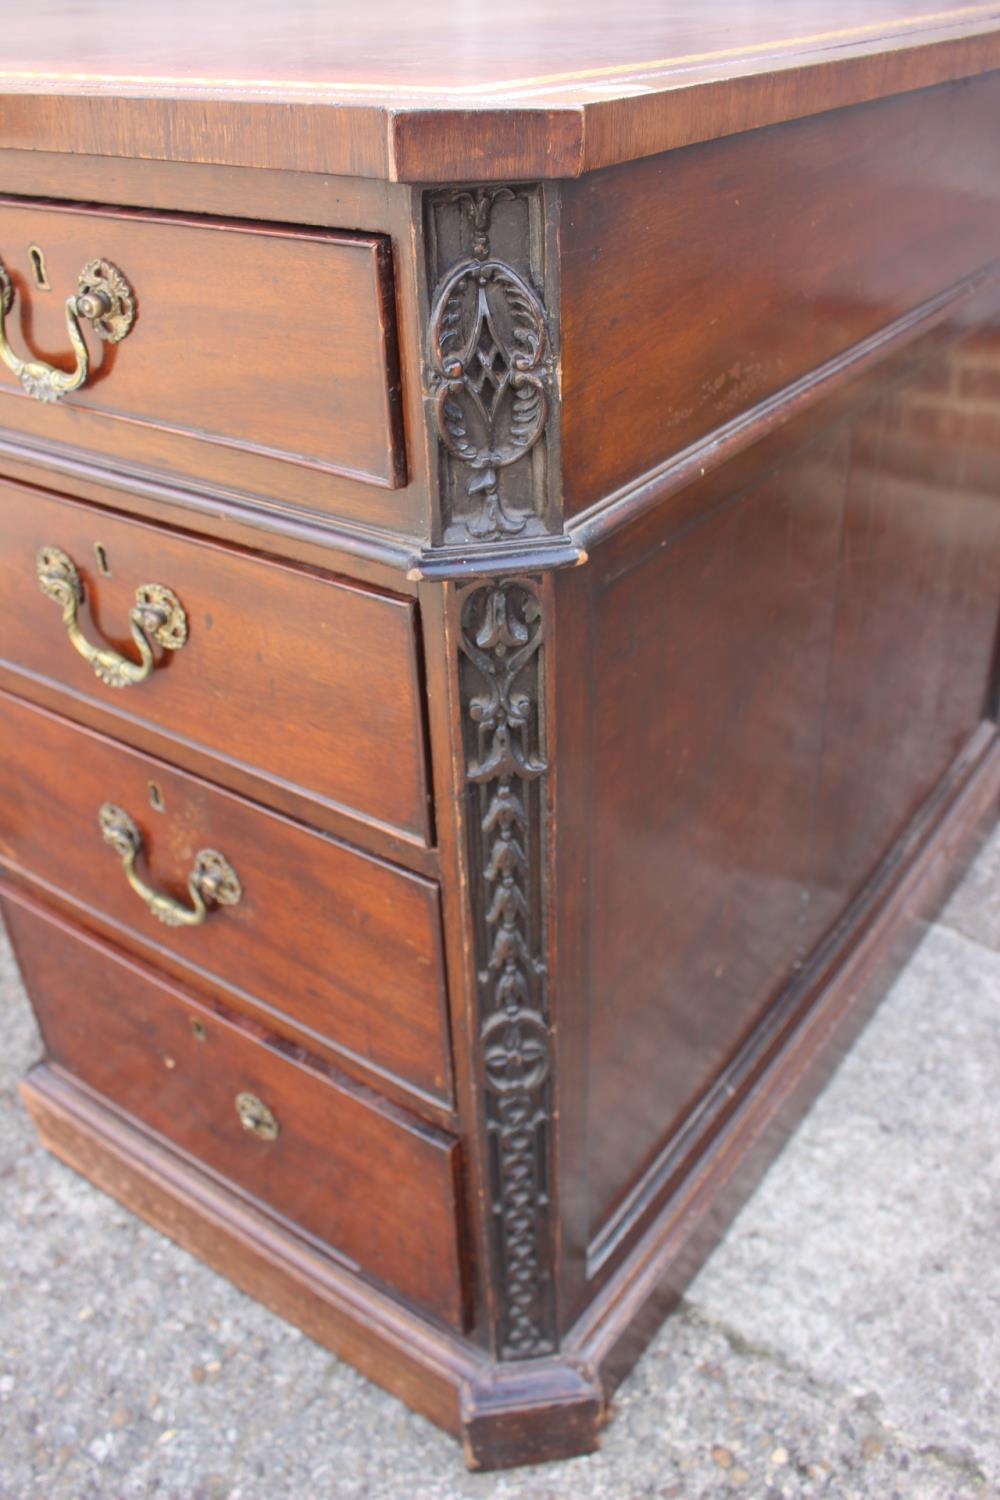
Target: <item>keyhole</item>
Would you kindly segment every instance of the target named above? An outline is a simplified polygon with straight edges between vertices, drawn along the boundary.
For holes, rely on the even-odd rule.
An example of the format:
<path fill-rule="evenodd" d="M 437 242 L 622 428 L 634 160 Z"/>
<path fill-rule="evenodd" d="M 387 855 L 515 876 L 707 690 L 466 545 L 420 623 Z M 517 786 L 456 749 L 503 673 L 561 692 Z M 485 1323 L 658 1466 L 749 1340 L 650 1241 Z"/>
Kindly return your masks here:
<path fill-rule="evenodd" d="M 44 253 L 39 246 L 32 244 L 29 248 L 29 256 L 31 261 L 33 278 L 37 288 L 47 291 L 52 289 L 47 277 Z"/>
<path fill-rule="evenodd" d="M 94 550 L 99 571 L 105 577 L 111 577 L 111 572 L 107 557 L 106 549 L 100 542 L 94 542 Z"/>
<path fill-rule="evenodd" d="M 161 790 L 158 784 L 151 779 L 147 784 L 149 803 L 154 810 L 162 813 L 165 809 L 165 801 Z"/>

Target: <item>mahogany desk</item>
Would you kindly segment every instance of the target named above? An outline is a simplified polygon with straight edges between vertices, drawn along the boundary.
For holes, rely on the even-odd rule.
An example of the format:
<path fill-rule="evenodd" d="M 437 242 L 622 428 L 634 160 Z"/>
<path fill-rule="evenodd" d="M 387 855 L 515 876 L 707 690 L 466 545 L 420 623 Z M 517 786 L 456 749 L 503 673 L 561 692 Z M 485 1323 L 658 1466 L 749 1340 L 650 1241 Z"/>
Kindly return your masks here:
<path fill-rule="evenodd" d="M 46 1045 L 24 1093 L 47 1145 L 103 1187 L 463 1440 L 471 1464 L 488 1467 L 581 1453 L 597 1443 L 611 1393 L 837 1057 L 997 812 L 1000 453 L 1000 5 L 849 4 L 600 6 L 593 0 L 469 7 L 177 3 L 35 3 L 5 15 L 0 104 L 0 819 L 4 910 Z"/>

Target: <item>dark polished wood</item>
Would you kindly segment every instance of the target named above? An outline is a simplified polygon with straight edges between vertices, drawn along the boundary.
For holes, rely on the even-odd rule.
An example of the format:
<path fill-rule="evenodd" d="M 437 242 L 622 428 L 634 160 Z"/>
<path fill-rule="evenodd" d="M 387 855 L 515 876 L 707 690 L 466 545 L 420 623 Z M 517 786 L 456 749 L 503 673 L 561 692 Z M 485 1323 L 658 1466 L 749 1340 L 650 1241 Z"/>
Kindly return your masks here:
<path fill-rule="evenodd" d="M 412 603 L 165 532 L 47 494 L 0 482 L 5 541 L 0 556 L 0 660 L 27 694 L 37 680 L 62 687 L 67 712 L 79 701 L 95 702 L 126 740 L 138 726 L 264 777 L 282 790 L 339 818 L 355 811 L 423 845 L 429 838 L 429 810 L 425 786 L 423 712 Z M 135 656 L 127 625 L 138 586 L 155 581 L 173 589 L 189 617 L 189 639 L 179 651 L 161 651 L 149 680 L 124 690 L 105 686 L 68 641 L 59 608 L 39 590 L 36 557 L 42 547 L 57 546 L 73 560 L 84 585 L 83 625 L 90 638 Z M 100 570 L 97 545 L 103 548 L 107 571 Z M 323 682 L 322 698 L 315 701 L 315 683 Z M 269 733 L 259 732 L 263 712 Z"/>
<path fill-rule="evenodd" d="M 996 817 L 1000 800 L 1000 11 L 992 5 L 634 6 L 608 17 L 557 1 L 496 16 L 430 9 L 344 18 L 339 7 L 202 7 L 195 27 L 111 0 L 70 15 L 42 0 L 7 26 L 0 78 L 0 256 L 16 279 L 12 345 L 66 365 L 65 296 L 88 255 L 118 259 L 139 294 L 137 326 L 60 404 L 36 402 L 0 370 L 0 864 L 16 947 L 47 1043 L 24 1094 L 48 1146 L 107 1190 L 459 1437 L 472 1467 L 495 1468 L 591 1451 L 610 1413 L 612 1392 L 853 1037 Z M 179 650 L 153 646 L 146 680 L 113 688 L 73 649 L 71 608 L 39 588 L 41 548 L 62 548 L 79 568 L 85 640 L 139 660 L 129 620 L 140 585 L 174 589 L 190 625 Z M 110 801 L 137 829 L 113 850 L 96 820 Z M 238 873 L 239 901 L 221 905 L 217 874 L 222 859 Z M 42 251 L 53 290 L 28 272 Z"/>
<path fill-rule="evenodd" d="M 1000 75 L 991 75 L 948 93 L 948 108 L 935 109 L 932 97 L 918 93 L 645 160 L 620 171 L 591 174 L 566 188 L 563 223 L 564 476 L 568 511 L 583 511 L 735 419 L 972 272 L 995 265 L 1000 251 L 1000 140 L 991 125 L 1000 109 Z"/>
<path fill-rule="evenodd" d="M 866 891 L 866 896 L 814 955 L 794 993 L 798 1015 L 786 1015 L 758 1059 L 755 1074 L 695 1167 L 669 1198 L 573 1326 L 566 1343 L 567 1356 L 601 1372 L 605 1393 L 610 1396 L 718 1240 L 720 1222 L 728 1222 L 752 1191 L 835 1068 L 922 937 L 965 866 L 995 824 L 1000 800 L 1000 739 L 993 724 L 970 745 Z"/>
<path fill-rule="evenodd" d="M 344 1264 L 388 1284 L 455 1327 L 465 1322 L 457 1200 L 458 1152 L 454 1141 L 400 1112 L 378 1104 L 373 1094 L 336 1082 L 110 949 L 8 894 L 4 907 L 14 946 L 35 1006 L 50 1061 L 191 1156 L 327 1248 Z M 276 1138 L 260 1138 L 244 1127 L 234 1103 L 244 1092 L 259 1098 L 277 1120 Z"/>
<path fill-rule="evenodd" d="M 0 693 L 0 863 L 65 899 L 93 921 L 111 925 L 119 942 L 156 955 L 157 961 L 197 976 L 201 984 L 307 1046 L 322 1050 L 369 1081 L 448 1110 L 451 1068 L 437 887 L 431 883 L 335 841 L 49 713 Z M 200 848 L 220 849 L 236 870 L 243 892 L 236 907 L 216 909 L 199 928 L 167 927 L 152 914 L 124 880 L 117 857 L 102 841 L 97 812 L 108 800 L 122 807 L 137 822 L 143 839 L 142 871 L 152 887 L 189 906 L 187 882 Z"/>
<path fill-rule="evenodd" d="M 0 252 L 16 296 L 7 334 L 23 355 L 59 365 L 68 357 L 64 299 L 74 291 L 81 268 L 98 256 L 111 261 L 128 278 L 140 308 L 134 327 L 120 343 L 106 343 L 90 332 L 92 375 L 72 406 L 47 414 L 48 437 L 99 449 L 125 460 L 147 457 L 150 440 L 160 443 L 166 468 L 213 480 L 228 456 L 227 476 L 244 468 L 243 488 L 268 492 L 271 470 L 255 478 L 254 459 L 287 459 L 394 488 L 406 482 L 399 413 L 394 294 L 388 243 L 384 239 L 206 217 L 159 216 L 132 211 L 82 211 L 76 204 L 39 204 L 8 199 L 0 202 Z M 0 394 L 28 402 L 12 373 L 0 367 Z M 43 257 L 46 287 L 38 288 L 28 245 Z M 90 433 L 83 410 L 115 419 Z M 18 426 L 20 418 L 0 413 L 0 424 Z"/>
<path fill-rule="evenodd" d="M 612 545 L 591 571 L 594 652 L 588 678 L 591 763 L 586 971 L 591 998 L 588 1076 L 588 1256 L 595 1270 L 616 1244 L 650 1175 L 675 1173 L 725 1106 L 757 1030 L 966 747 L 985 717 L 996 634 L 1000 547 L 1000 508 L 995 487 L 971 478 L 982 456 L 1000 453 L 1000 425 L 991 414 L 979 428 L 959 392 L 982 387 L 992 345 L 967 340 L 797 454 L 793 452 L 736 495 L 712 495 L 674 527 L 661 525 L 637 551 Z M 929 456 L 924 424 L 939 434 Z M 941 441 L 938 418 L 947 413 L 949 437 Z"/>

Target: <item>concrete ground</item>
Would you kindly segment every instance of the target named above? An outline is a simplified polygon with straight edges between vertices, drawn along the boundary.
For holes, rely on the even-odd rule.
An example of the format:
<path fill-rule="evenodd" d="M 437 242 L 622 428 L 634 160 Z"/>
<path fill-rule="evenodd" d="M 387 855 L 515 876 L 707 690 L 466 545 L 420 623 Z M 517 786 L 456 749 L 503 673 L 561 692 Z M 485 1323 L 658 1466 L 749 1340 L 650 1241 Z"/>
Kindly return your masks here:
<path fill-rule="evenodd" d="M 991 843 L 836 1077 L 624 1387 L 601 1453 L 568 1464 L 496 1475 L 468 1475 L 454 1443 L 128 1214 L 40 1150 L 14 1093 L 15 1080 L 38 1052 L 37 1036 L 5 950 L 0 975 L 0 1495 L 5 1500 L 291 1500 L 459 1500 L 599 1500 L 709 1500 L 725 1496 L 956 1500 L 1000 1496 L 1000 841 Z"/>

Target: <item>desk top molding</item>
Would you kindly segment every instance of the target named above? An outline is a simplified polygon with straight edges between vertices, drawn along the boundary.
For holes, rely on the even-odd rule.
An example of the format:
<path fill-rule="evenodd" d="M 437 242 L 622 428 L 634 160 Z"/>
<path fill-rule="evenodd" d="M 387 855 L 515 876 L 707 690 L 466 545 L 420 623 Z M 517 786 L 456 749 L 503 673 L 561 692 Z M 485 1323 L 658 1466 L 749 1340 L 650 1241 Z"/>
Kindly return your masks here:
<path fill-rule="evenodd" d="M 370 176 L 404 182 L 491 181 L 567 177 L 673 148 L 1000 68 L 1000 3 L 943 6 L 933 0 L 845 0 L 833 20 L 826 0 L 746 7 L 729 0 L 671 6 L 667 15 L 633 0 L 616 9 L 613 27 L 598 0 L 513 0 L 500 27 L 492 10 L 476 6 L 460 17 L 441 0 L 415 10 L 400 0 L 361 14 L 341 0 L 322 6 L 289 7 L 273 0 L 205 7 L 186 0 L 161 10 L 105 0 L 70 9 L 58 0 L 41 0 L 4 18 L 4 65 L 0 70 L 0 147 Z"/>

